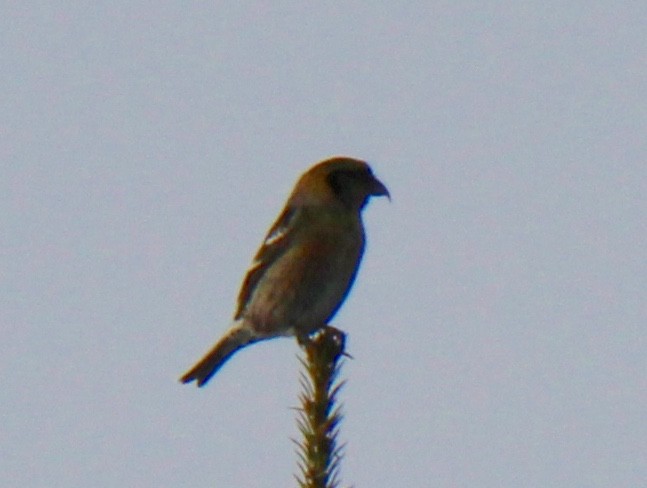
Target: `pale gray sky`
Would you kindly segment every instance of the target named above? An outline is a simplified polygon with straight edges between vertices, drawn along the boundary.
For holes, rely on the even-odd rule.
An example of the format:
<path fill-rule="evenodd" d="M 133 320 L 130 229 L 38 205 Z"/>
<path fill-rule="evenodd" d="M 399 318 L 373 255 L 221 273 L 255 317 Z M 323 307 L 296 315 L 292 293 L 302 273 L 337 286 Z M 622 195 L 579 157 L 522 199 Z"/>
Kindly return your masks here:
<path fill-rule="evenodd" d="M 637 487 L 647 480 L 647 41 L 647 3 L 635 1 L 349 2 L 117 2 L 104 5 L 74 2 L 4 4 L 0 18 L 0 225 L 0 366 L 0 485 L 15 487 L 294 487 L 296 429 L 292 407 L 297 403 L 299 367 L 295 342 L 281 339 L 247 348 L 227 364 L 204 390 L 178 384 L 178 378 L 228 326 L 243 273 L 298 175 L 316 161 L 337 153 L 367 159 L 390 190 L 394 201 L 374 200 L 365 213 L 369 245 L 356 287 L 333 324 L 349 332 L 348 349 L 355 359 L 345 364 L 342 482 L 360 487 Z"/>

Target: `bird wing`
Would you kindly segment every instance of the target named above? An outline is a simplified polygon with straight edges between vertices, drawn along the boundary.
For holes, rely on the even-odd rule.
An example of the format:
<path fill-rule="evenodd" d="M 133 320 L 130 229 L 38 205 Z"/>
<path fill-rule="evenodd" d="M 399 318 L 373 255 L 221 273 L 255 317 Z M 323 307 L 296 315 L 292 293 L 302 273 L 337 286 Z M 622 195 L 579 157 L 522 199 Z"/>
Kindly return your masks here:
<path fill-rule="evenodd" d="M 261 247 L 255 256 L 251 267 L 246 275 L 238 297 L 237 308 L 234 317 L 235 320 L 239 319 L 242 315 L 248 302 L 252 295 L 257 285 L 270 266 L 289 248 L 291 243 L 294 239 L 294 232 L 291 232 L 299 209 L 292 207 L 286 207 L 268 232 Z"/>

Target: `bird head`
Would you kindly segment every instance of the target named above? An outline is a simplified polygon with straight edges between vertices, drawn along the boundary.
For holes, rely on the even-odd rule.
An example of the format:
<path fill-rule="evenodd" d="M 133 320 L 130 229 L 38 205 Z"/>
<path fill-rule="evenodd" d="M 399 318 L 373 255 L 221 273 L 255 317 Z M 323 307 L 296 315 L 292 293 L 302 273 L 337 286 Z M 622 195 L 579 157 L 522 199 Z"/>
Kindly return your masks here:
<path fill-rule="evenodd" d="M 375 177 L 369 165 L 363 161 L 347 157 L 333 157 L 317 164 L 301 176 L 290 198 L 290 202 L 294 205 L 318 205 L 341 206 L 351 210 L 359 211 L 365 206 L 371 196 L 387 196 L 390 200 L 390 195 L 384 184 Z"/>

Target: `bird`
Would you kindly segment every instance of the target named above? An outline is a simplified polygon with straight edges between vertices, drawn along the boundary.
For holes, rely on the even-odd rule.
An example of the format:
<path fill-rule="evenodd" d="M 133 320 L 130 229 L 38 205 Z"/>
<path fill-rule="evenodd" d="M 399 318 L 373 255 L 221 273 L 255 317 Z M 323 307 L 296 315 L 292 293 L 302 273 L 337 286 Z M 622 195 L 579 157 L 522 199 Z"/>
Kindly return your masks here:
<path fill-rule="evenodd" d="M 315 164 L 298 179 L 281 213 L 268 232 L 243 281 L 238 297 L 232 324 L 222 338 L 190 369 L 179 379 L 183 383 L 196 382 L 198 387 L 204 386 L 231 356 L 242 348 L 259 341 L 285 336 L 294 336 L 302 344 L 307 344 L 309 336 L 326 327 L 345 299 L 356 277 L 365 246 L 365 234 L 361 214 L 371 196 L 385 196 L 390 200 L 389 192 L 383 183 L 375 177 L 369 164 L 361 160 L 338 155 Z"/>

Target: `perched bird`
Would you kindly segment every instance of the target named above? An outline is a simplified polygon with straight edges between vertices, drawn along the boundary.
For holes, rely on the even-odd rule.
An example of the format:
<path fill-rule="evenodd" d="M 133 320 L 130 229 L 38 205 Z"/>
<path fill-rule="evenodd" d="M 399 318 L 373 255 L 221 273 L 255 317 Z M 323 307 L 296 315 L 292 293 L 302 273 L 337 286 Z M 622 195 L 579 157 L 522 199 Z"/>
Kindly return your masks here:
<path fill-rule="evenodd" d="M 373 174 L 368 164 L 362 161 L 346 157 L 335 157 L 316 164 L 301 176 L 280 215 L 269 231 L 242 284 L 232 326 L 204 357 L 180 379 L 184 383 L 196 382 L 202 387 L 237 350 L 258 341 L 283 336 L 295 336 L 302 344 L 312 334 L 325 326 L 338 310 L 354 281 L 363 252 L 365 242 L 361 211 L 371 196 L 389 196 L 388 190 Z"/>

